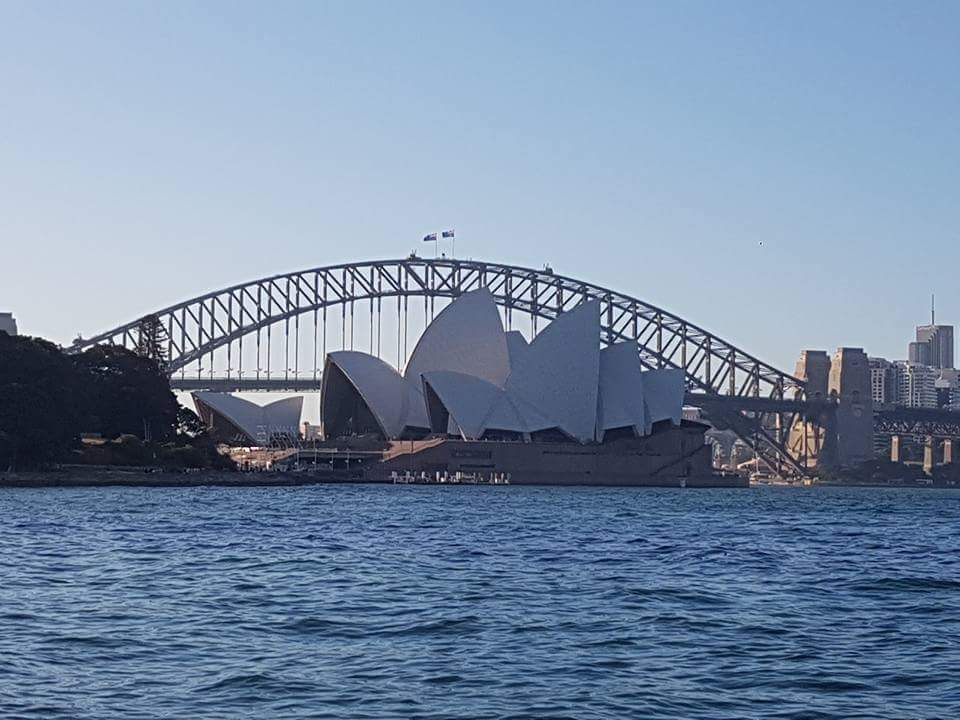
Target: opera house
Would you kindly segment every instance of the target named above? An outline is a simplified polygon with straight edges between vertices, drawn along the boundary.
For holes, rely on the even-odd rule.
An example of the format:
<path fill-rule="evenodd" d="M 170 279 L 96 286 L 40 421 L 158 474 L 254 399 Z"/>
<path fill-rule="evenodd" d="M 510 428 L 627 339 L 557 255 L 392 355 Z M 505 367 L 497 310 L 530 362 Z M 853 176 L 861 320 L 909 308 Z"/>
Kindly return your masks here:
<path fill-rule="evenodd" d="M 388 445 L 380 461 L 367 469 L 368 480 L 399 476 L 438 477 L 457 473 L 510 479 L 510 483 L 666 485 L 683 484 L 716 484 L 702 424 L 680 420 L 685 387 L 683 370 L 642 370 L 635 342 L 614 343 L 602 348 L 599 301 L 587 301 L 556 318 L 529 343 L 518 331 L 505 332 L 493 296 L 484 288 L 463 295 L 446 307 L 424 331 L 402 374 L 378 357 L 355 351 L 330 352 L 324 363 L 320 404 L 321 423 L 327 443 L 372 435 Z"/>
<path fill-rule="evenodd" d="M 229 393 L 201 391 L 191 393 L 197 413 L 216 439 L 231 444 L 262 446 L 276 443 L 281 439 L 292 443 L 300 434 L 300 420 L 302 415 L 304 396 L 296 395 L 275 401 L 265 405 L 259 405 Z"/>
<path fill-rule="evenodd" d="M 338 457 L 338 450 L 365 448 L 362 480 L 387 482 L 398 477 L 425 479 L 460 477 L 506 480 L 513 484 L 721 485 L 731 483 L 713 475 L 710 449 L 703 439 L 707 426 L 681 419 L 685 377 L 681 369 L 642 370 L 635 342 L 602 344 L 599 301 L 587 301 L 556 318 L 529 343 L 519 331 L 505 331 L 494 298 L 486 288 L 463 294 L 440 312 L 424 331 L 402 374 L 378 357 L 358 351 L 331 352 L 325 359 L 320 397 L 322 445 L 330 457 Z M 297 444 L 304 397 L 294 396 L 261 406 L 227 393 L 195 392 L 193 397 L 198 413 L 219 439 L 230 443 L 256 446 Z"/>

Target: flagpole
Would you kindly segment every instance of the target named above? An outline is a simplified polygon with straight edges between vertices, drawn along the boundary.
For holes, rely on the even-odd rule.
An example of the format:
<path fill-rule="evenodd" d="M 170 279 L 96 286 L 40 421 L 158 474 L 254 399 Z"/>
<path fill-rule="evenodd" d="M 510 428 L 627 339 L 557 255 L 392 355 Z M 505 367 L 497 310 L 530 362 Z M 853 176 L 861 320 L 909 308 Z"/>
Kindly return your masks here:
<path fill-rule="evenodd" d="M 455 229 L 449 229 L 451 230 L 442 231 L 439 235 L 440 238 L 445 239 L 451 239 L 451 258 L 455 258 Z"/>

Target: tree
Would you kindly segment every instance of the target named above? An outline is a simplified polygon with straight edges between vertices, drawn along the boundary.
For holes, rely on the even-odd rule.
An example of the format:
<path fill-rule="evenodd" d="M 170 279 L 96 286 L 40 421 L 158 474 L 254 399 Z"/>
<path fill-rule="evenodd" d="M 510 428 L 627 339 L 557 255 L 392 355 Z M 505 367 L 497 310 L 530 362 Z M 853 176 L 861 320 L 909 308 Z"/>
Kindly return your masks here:
<path fill-rule="evenodd" d="M 178 408 L 177 425 L 177 442 L 166 445 L 161 456 L 161 462 L 164 466 L 173 468 L 190 467 L 223 470 L 236 470 L 236 465 L 229 457 L 220 453 L 215 439 L 199 416 L 188 408 L 182 406 Z"/>
<path fill-rule="evenodd" d="M 193 440 L 198 438 L 205 439 L 208 434 L 208 429 L 198 415 L 187 407 L 179 406 L 177 414 L 177 426 L 176 430 L 178 437 L 183 437 Z"/>
<path fill-rule="evenodd" d="M 134 435 L 146 441 L 162 442 L 172 439 L 177 433 L 178 403 L 170 388 L 168 379 L 155 360 L 143 357 L 127 349 L 117 346 L 95 346 L 75 357 L 76 368 L 84 377 L 85 386 L 83 396 L 86 413 L 86 430 L 99 433 L 108 438 L 114 438 L 124 434 Z"/>
<path fill-rule="evenodd" d="M 0 332 L 0 469 L 35 466 L 61 459 L 77 444 L 81 425 L 81 399 L 78 392 L 81 383 L 73 363 L 54 345 L 44 340 L 23 336 L 11 336 Z"/>
<path fill-rule="evenodd" d="M 72 457 L 80 462 L 134 465 L 158 463 L 170 467 L 234 468 L 231 460 L 218 452 L 217 446 L 196 414 L 178 404 L 169 386 L 169 381 L 157 362 L 116 346 L 97 346 L 75 356 L 66 356 L 59 347 L 43 340 L 0 333 L 0 471 L 13 467 L 36 467 Z M 99 434 L 114 441 L 86 448 L 76 455 L 82 430 Z"/>

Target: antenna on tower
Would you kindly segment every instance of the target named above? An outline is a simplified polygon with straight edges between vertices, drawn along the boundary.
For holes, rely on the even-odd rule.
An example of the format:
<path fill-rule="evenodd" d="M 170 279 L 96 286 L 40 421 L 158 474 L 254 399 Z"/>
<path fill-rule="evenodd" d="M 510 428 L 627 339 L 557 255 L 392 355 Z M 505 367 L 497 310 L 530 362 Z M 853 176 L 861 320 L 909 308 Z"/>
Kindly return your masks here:
<path fill-rule="evenodd" d="M 935 294 L 931 294 L 931 325 L 935 325 Z"/>

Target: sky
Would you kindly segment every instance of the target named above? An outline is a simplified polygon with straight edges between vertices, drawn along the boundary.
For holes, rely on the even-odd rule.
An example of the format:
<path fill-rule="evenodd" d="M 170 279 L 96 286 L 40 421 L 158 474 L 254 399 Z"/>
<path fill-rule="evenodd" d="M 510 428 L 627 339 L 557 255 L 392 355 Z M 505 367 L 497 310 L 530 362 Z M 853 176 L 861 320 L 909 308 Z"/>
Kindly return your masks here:
<path fill-rule="evenodd" d="M 92 2 L 0 1 L 0 310 L 13 310 L 23 332 L 66 343 L 217 288 L 279 272 L 350 261 L 433 253 L 419 240 L 427 231 L 456 228 L 458 256 L 553 269 L 662 306 L 788 371 L 802 348 L 865 347 L 871 355 L 902 358 L 915 324 L 928 321 L 931 292 L 937 295 L 938 321 L 960 323 L 960 4 L 943 2 L 673 2 Z"/>

